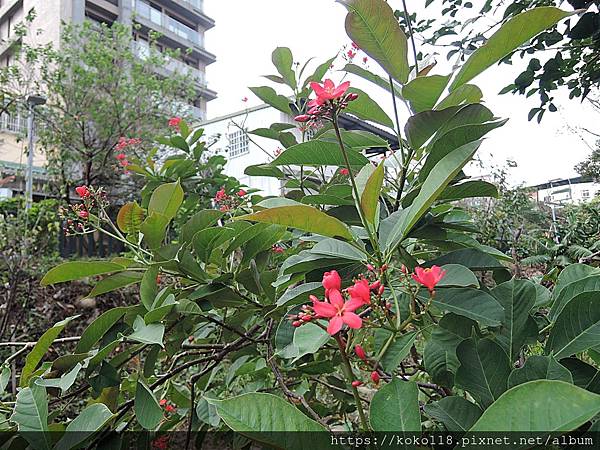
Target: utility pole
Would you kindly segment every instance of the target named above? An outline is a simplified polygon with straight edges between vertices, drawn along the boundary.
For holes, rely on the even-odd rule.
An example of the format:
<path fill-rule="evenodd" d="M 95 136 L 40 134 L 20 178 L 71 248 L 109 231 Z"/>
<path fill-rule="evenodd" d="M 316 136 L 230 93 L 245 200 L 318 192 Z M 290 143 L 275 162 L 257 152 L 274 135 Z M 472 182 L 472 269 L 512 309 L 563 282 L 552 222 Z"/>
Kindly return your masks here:
<path fill-rule="evenodd" d="M 31 208 L 33 197 L 33 174 L 34 152 L 34 127 L 35 123 L 34 119 L 35 107 L 46 103 L 46 99 L 44 97 L 32 95 L 27 98 L 28 114 L 28 157 L 26 179 L 26 212 Z"/>

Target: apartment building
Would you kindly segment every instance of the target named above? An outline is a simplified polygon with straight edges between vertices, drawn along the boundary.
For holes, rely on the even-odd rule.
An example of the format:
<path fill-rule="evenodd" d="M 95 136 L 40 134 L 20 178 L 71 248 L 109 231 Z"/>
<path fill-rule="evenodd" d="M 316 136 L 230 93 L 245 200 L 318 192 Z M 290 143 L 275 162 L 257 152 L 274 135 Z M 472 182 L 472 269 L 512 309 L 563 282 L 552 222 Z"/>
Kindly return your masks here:
<path fill-rule="evenodd" d="M 141 26 L 133 28 L 134 45 L 132 50 L 142 58 L 148 49 L 150 32 L 158 32 L 161 36 L 157 43 L 159 49 L 180 49 L 180 59 L 171 58 L 165 66 L 156 68 L 157 72 L 167 75 L 171 72 L 187 72 L 195 81 L 197 96 L 190 108 L 191 113 L 200 121 L 206 120 L 206 103 L 216 97 L 216 93 L 207 86 L 205 68 L 216 60 L 215 55 L 206 50 L 204 34 L 216 24 L 203 11 L 203 0 L 0 0 L 0 66 L 9 66 L 14 60 L 15 27 L 22 22 L 31 10 L 35 9 L 35 18 L 30 26 L 31 31 L 25 38 L 29 44 L 39 44 L 52 43 L 59 46 L 62 23 L 82 23 L 85 19 L 108 24 L 120 22 L 126 25 L 136 23 Z M 17 170 L 26 159 L 23 155 L 25 143 L 19 138 L 26 134 L 26 117 L 4 114 L 0 118 L 0 178 Z M 44 164 L 43 155 L 37 155 L 35 165 L 41 168 Z"/>
<path fill-rule="evenodd" d="M 548 205 L 560 207 L 566 204 L 579 204 L 587 202 L 595 198 L 600 197 L 600 183 L 596 182 L 590 178 L 580 177 L 574 177 L 576 178 L 556 179 L 531 187 L 531 195 L 534 200 L 544 203 Z"/>

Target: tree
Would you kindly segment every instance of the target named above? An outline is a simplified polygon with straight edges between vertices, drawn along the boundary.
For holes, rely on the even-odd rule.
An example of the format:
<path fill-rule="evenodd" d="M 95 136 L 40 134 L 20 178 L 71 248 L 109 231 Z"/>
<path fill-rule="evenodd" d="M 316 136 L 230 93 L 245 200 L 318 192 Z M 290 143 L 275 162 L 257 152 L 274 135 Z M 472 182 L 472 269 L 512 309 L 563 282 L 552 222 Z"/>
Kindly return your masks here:
<path fill-rule="evenodd" d="M 121 191 L 131 183 L 128 178 L 123 179 L 116 156 L 127 147 L 128 157 L 135 156 L 142 158 L 148 155 L 153 136 L 166 130 L 169 117 L 177 116 L 189 117 L 189 106 L 195 95 L 191 76 L 174 73 L 158 73 L 159 68 L 164 67 L 170 58 L 178 56 L 176 52 L 160 53 L 154 45 L 158 35 L 151 35 L 150 48 L 143 52 L 135 52 L 131 29 L 119 23 L 108 26 L 86 21 L 81 25 L 65 25 L 60 47 L 23 45 L 19 50 L 21 64 L 4 69 L 3 76 L 28 92 L 15 92 L 14 96 L 41 93 L 47 97 L 47 106 L 38 109 L 41 126 L 38 132 L 40 143 L 46 152 L 49 172 L 59 180 L 63 196 L 67 196 L 71 186 L 78 184 L 111 186 L 111 192 Z M 33 79 L 34 83 L 23 83 L 27 79 Z M 124 166 L 127 160 L 122 158 L 121 162 Z"/>

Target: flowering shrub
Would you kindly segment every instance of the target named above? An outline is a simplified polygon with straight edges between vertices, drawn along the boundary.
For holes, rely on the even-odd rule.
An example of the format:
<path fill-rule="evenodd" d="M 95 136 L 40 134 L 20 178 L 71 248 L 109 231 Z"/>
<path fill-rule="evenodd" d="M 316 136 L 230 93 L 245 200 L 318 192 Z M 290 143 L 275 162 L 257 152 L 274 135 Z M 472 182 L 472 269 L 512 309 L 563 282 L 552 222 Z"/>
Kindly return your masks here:
<path fill-rule="evenodd" d="M 290 88 L 283 96 L 268 86 L 250 88 L 262 100 L 298 119 L 299 133 L 288 132 L 294 125 L 278 123 L 254 132 L 270 137 L 285 149 L 270 163 L 248 167 L 248 175 L 280 178 L 286 185 L 286 197 L 271 198 L 224 184 L 214 191 L 212 203 L 197 211 L 185 206 L 196 199 L 196 186 L 172 175 L 175 165 L 185 173 L 186 159 L 167 160 L 162 166 L 131 164 L 129 170 L 147 178 L 141 201 L 123 206 L 115 225 L 104 216 L 104 225 L 129 246 L 131 257 L 108 261 L 66 262 L 46 273 L 42 284 L 55 284 L 85 277 L 101 277 L 90 295 L 96 295 L 139 283 L 140 301 L 105 312 L 84 331 L 72 353 L 52 361 L 42 361 L 52 341 L 76 316 L 55 325 L 30 353 L 19 376 L 20 387 L 11 420 L 21 431 L 34 429 L 40 433 L 26 436 L 32 445 L 46 444 L 48 394 L 58 395 L 54 403 L 85 395 L 92 400 L 66 428 L 85 423 L 90 446 L 127 428 L 161 433 L 167 430 L 234 430 L 275 448 L 305 448 L 304 444 L 275 431 L 361 430 L 366 431 L 525 431 L 586 429 L 600 409 L 600 397 L 588 380 L 597 377 L 600 271 L 588 265 L 571 265 L 562 272 L 552 287 L 510 277 L 510 256 L 476 241 L 471 218 L 454 202 L 463 198 L 496 195 L 495 186 L 468 178 L 463 171 L 488 131 L 505 124 L 480 103 L 482 92 L 468 81 L 563 16 L 558 9 L 548 8 L 555 21 L 529 20 L 529 13 L 502 28 L 453 75 L 428 75 L 430 69 L 412 70 L 407 57 L 408 42 L 390 7 L 384 0 L 347 0 L 346 28 L 352 41 L 387 72 L 385 77 L 347 65 L 346 71 L 362 76 L 388 92 L 394 105 L 401 98 L 410 108 L 410 118 L 402 129 L 362 90 L 323 79 L 332 61 L 324 62 L 307 78 L 294 68 L 290 49 L 277 48 L 272 57 L 279 74 L 269 78 Z M 396 131 L 398 149 L 372 133 L 342 129 L 340 114 L 352 114 Z M 178 120 L 177 133 L 158 141 L 193 155 L 203 133 Z M 102 204 L 101 189 L 79 188 L 88 224 L 98 226 L 95 208 Z M 384 160 L 370 161 L 362 150 L 381 148 Z M 316 433 L 311 446 L 325 449 L 330 438 Z M 319 128 L 309 140 L 304 125 L 318 120 Z M 164 447 L 169 439 L 157 436 L 155 443 Z"/>

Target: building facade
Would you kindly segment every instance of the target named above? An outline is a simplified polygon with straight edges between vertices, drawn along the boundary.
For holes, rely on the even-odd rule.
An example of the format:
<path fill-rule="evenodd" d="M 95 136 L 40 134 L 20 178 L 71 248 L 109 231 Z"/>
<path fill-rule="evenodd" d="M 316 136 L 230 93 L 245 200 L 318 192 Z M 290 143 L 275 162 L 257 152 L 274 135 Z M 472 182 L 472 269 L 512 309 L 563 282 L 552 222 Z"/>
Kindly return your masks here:
<path fill-rule="evenodd" d="M 24 38 L 29 45 L 40 45 L 48 43 L 60 46 L 61 23 L 81 23 L 86 20 L 109 24 L 119 22 L 128 25 L 135 23 L 140 27 L 132 27 L 134 42 L 133 51 L 142 58 L 148 47 L 150 33 L 157 32 L 161 35 L 157 43 L 159 49 L 181 49 L 179 60 L 171 57 L 165 67 L 156 68 L 158 73 L 188 72 L 195 81 L 197 96 L 190 108 L 191 112 L 198 121 L 206 120 L 206 103 L 216 97 L 216 93 L 209 88 L 206 81 L 206 67 L 217 59 L 205 47 L 205 32 L 215 26 L 214 21 L 203 12 L 203 0 L 0 0 L 0 66 L 7 67 L 14 61 L 15 29 L 34 9 L 35 17 L 30 26 L 31 31 Z M 2 114 L 0 118 L 0 178 L 18 170 L 25 161 L 25 140 L 21 139 L 26 133 L 26 116 Z M 41 168 L 45 163 L 43 155 L 36 155 L 35 166 Z"/>
<path fill-rule="evenodd" d="M 575 178 L 551 180 L 545 183 L 531 187 L 534 200 L 553 206 L 561 206 L 567 204 L 580 204 L 591 200 L 596 197 L 600 197 L 600 183 L 595 182 L 591 179 L 582 177 L 575 177 Z"/>
<path fill-rule="evenodd" d="M 264 196 L 277 196 L 283 193 L 284 187 L 281 180 L 270 177 L 250 176 L 245 173 L 246 168 L 252 165 L 265 164 L 273 160 L 283 149 L 282 144 L 275 140 L 247 133 L 260 128 L 268 128 L 272 123 L 288 124 L 292 127 L 284 131 L 294 134 L 298 142 L 301 142 L 301 136 L 292 117 L 268 105 L 264 104 L 212 119 L 200 124 L 204 131 L 204 136 L 210 144 L 211 153 L 223 154 L 228 160 L 223 171 L 228 175 L 236 178 L 243 184 L 251 188 L 259 189 Z M 398 149 L 398 142 L 396 136 L 365 122 L 348 115 L 341 115 L 340 120 L 340 126 L 347 130 L 360 130 L 369 132 L 377 135 L 388 141 L 392 149 Z M 376 155 L 383 152 L 384 148 L 374 148 L 366 151 L 366 155 Z M 332 173 L 334 169 L 328 168 Z"/>

